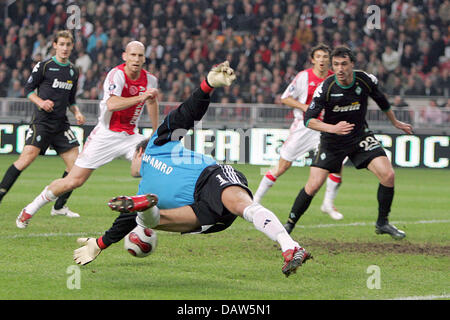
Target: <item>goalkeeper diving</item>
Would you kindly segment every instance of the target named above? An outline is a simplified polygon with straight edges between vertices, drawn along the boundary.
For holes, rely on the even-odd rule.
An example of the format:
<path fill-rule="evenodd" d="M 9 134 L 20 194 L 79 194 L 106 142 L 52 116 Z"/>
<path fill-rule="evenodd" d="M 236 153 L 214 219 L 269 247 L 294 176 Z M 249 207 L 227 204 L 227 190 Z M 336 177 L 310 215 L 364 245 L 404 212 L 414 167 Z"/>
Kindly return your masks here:
<path fill-rule="evenodd" d="M 109 203 L 110 209 L 121 212 L 108 231 L 98 238 L 80 238 L 76 241 L 82 246 L 74 251 L 74 260 L 79 264 L 84 265 L 94 260 L 105 249 L 123 238 L 138 225 L 145 228 L 174 232 L 207 234 L 221 231 L 229 227 L 238 216 L 253 224 L 255 228 L 280 245 L 284 262 L 282 269 L 283 275 L 288 276 L 296 271 L 311 255 L 295 241 L 289 235 L 275 214 L 261 205 L 253 202 L 253 196 L 244 174 L 225 164 L 219 164 L 211 157 L 185 148 L 180 141 L 194 125 L 195 121 L 200 121 L 207 111 L 210 103 L 210 95 L 214 88 L 230 86 L 236 78 L 234 71 L 226 61 L 211 69 L 206 78 L 187 100 L 176 109 L 170 112 L 152 136 L 137 146 L 132 160 L 131 169 L 132 176 L 141 178 L 137 196 L 121 196 L 113 198 Z"/>

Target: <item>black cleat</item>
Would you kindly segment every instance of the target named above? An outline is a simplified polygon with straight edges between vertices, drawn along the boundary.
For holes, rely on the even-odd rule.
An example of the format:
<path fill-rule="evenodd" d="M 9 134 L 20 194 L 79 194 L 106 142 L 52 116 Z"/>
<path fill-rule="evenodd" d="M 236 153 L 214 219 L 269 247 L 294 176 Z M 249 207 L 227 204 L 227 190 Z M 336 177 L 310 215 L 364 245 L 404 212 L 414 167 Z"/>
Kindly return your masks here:
<path fill-rule="evenodd" d="M 398 229 L 394 226 L 388 223 L 386 223 L 382 225 L 375 224 L 375 230 L 376 234 L 387 234 L 391 235 L 391 237 L 398 240 L 406 237 L 406 233 L 403 231 Z"/>

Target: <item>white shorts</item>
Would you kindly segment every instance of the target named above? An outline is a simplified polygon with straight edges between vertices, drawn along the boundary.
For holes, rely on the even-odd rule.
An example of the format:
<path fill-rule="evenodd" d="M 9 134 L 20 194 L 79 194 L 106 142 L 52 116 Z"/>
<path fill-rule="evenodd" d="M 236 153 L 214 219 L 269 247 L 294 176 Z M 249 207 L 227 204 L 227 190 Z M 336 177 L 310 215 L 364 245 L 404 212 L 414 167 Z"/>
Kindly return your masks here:
<path fill-rule="evenodd" d="M 304 125 L 303 120 L 295 119 L 290 128 L 289 136 L 288 137 L 283 144 L 280 150 L 280 157 L 288 161 L 292 162 L 298 159 L 308 151 L 315 150 L 318 146 L 320 142 L 320 132 L 318 131 L 307 128 Z"/>
<path fill-rule="evenodd" d="M 79 155 L 75 163 L 78 167 L 92 169 L 96 169 L 108 163 L 117 158 L 122 156 L 131 161 L 137 144 L 139 144 L 145 137 L 141 134 L 138 133 L 131 135 L 124 132 L 115 132 L 105 128 L 103 126 L 97 125 L 89 135 L 85 143 L 82 151 Z"/>

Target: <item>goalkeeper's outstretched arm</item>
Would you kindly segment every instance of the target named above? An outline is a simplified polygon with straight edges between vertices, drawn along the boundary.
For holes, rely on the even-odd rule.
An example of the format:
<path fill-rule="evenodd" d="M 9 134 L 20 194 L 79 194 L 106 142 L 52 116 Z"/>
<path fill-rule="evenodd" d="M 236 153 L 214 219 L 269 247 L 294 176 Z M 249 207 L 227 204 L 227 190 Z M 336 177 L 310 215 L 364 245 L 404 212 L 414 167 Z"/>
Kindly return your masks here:
<path fill-rule="evenodd" d="M 155 145 L 163 145 L 167 142 L 181 140 L 186 134 L 189 129 L 193 128 L 196 121 L 200 121 L 206 113 L 210 102 L 210 94 L 214 88 L 230 86 L 236 78 L 234 71 L 229 65 L 228 61 L 226 61 L 212 68 L 203 82 L 201 83 L 200 88 L 197 88 L 188 99 L 181 104 L 178 108 L 169 113 L 157 130 L 158 138 L 154 141 Z"/>

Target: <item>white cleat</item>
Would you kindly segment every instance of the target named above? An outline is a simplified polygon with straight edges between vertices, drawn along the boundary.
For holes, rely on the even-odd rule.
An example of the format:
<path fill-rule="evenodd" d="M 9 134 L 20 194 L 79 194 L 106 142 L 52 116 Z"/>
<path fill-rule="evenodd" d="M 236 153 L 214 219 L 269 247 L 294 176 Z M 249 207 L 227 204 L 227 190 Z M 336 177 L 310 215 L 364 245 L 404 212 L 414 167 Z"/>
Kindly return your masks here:
<path fill-rule="evenodd" d="M 79 214 L 72 211 L 66 206 L 63 206 L 62 208 L 58 210 L 53 207 L 52 208 L 51 212 L 51 216 L 66 216 L 70 218 L 77 218 L 81 216 Z"/>
<path fill-rule="evenodd" d="M 333 205 L 330 205 L 322 204 L 321 208 L 321 211 L 329 215 L 332 219 L 336 220 L 340 220 L 343 219 L 343 215 L 339 212 L 336 209 Z"/>
<path fill-rule="evenodd" d="M 19 215 L 16 220 L 16 226 L 21 229 L 23 229 L 27 227 L 29 223 L 29 221 L 32 217 L 33 216 L 29 214 L 23 209 Z"/>

